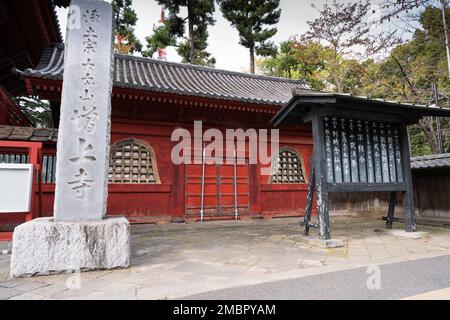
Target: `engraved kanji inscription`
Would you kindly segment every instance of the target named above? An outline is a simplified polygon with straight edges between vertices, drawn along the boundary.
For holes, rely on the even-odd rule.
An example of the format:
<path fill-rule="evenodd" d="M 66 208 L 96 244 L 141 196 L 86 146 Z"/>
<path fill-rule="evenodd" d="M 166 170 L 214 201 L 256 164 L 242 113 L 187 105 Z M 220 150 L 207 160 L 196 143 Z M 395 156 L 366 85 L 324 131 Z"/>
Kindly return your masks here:
<path fill-rule="evenodd" d="M 83 35 L 84 40 L 83 43 L 83 51 L 86 53 L 95 53 L 98 44 L 97 39 L 98 37 L 94 29 L 90 26 L 85 32 Z"/>
<path fill-rule="evenodd" d="M 99 22 L 100 15 L 98 13 L 96 9 L 92 9 L 94 10 L 85 10 L 85 13 L 83 14 L 84 20 L 84 22 L 90 24 L 94 24 Z"/>
<path fill-rule="evenodd" d="M 70 157 L 70 161 L 74 162 L 91 161 L 95 161 L 96 159 L 94 155 L 93 157 L 93 149 L 94 149 L 93 145 L 89 143 L 83 138 L 79 138 L 78 153 L 77 155 L 71 158 Z"/>
<path fill-rule="evenodd" d="M 75 124 L 76 128 L 80 130 L 85 131 L 88 133 L 92 133 L 95 131 L 96 123 L 98 116 L 97 108 L 95 106 L 91 107 L 82 106 L 81 110 L 77 109 L 74 109 L 74 114 L 71 118 Z"/>
<path fill-rule="evenodd" d="M 90 187 L 94 184 L 94 180 L 90 179 L 88 179 L 88 175 L 85 169 L 83 168 L 79 168 L 77 173 L 74 176 L 75 180 L 67 182 L 75 193 L 75 197 L 82 199 L 85 197 L 85 190 Z"/>

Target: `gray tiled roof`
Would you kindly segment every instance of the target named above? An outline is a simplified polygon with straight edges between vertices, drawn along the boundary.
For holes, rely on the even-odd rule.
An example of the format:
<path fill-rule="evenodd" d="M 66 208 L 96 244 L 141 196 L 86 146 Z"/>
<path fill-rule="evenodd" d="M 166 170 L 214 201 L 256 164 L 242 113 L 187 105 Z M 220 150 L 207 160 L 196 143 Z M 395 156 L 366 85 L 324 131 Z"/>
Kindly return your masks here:
<path fill-rule="evenodd" d="M 419 169 L 442 168 L 450 168 L 450 153 L 446 153 L 444 154 L 439 154 L 426 156 L 414 157 L 411 158 L 411 168 L 414 169 Z"/>
<path fill-rule="evenodd" d="M 186 64 L 176 63 L 147 58 L 116 54 L 114 60 L 114 87 L 129 88 L 142 90 L 189 95 L 219 99 L 265 104 L 282 105 L 290 100 L 293 88 L 310 91 L 309 86 L 302 80 L 291 80 L 282 78 L 254 75 Z M 62 80 L 63 75 L 64 47 L 61 43 L 44 51 L 40 62 L 36 69 L 28 69 L 18 72 L 25 76 Z"/>
<path fill-rule="evenodd" d="M 42 128 L 26 127 L 12 126 L 0 125 L 0 140 L 30 141 L 43 142 L 57 142 L 58 129 Z"/>

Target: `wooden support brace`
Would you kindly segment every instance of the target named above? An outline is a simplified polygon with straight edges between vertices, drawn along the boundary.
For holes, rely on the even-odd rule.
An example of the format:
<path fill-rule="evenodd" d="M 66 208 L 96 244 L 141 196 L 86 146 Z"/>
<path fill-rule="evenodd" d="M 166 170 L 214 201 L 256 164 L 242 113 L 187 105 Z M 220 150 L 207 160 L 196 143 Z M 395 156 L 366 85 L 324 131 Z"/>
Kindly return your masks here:
<path fill-rule="evenodd" d="M 387 229 L 391 229 L 394 216 L 396 201 L 397 195 L 397 191 L 396 193 L 395 191 L 390 193 L 389 205 L 388 209 L 388 213 L 386 219 L 386 227 Z"/>

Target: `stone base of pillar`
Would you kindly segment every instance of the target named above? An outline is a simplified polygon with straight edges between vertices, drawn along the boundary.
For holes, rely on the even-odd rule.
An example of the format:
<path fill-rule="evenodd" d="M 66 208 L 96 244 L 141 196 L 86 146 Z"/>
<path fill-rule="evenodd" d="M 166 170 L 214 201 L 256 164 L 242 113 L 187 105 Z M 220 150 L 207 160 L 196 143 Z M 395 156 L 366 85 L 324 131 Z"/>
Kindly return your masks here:
<path fill-rule="evenodd" d="M 130 264 L 130 224 L 126 218 L 119 216 L 112 216 L 100 221 L 76 222 L 57 222 L 50 218 L 38 218 L 20 225 L 14 229 L 12 248 L 11 265 L 10 274 L 12 278 L 23 276 L 45 275 L 58 273 L 107 269 L 120 268 L 127 268 Z"/>

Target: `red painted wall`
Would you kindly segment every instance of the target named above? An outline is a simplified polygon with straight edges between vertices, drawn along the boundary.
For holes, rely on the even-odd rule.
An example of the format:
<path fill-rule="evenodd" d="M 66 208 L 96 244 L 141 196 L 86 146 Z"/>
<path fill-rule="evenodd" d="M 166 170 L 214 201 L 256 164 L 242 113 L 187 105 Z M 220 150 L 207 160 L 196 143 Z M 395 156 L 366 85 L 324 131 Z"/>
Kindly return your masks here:
<path fill-rule="evenodd" d="M 171 160 L 171 149 L 177 143 L 170 140 L 172 132 L 175 128 L 182 127 L 192 131 L 193 120 L 199 118 L 205 122 L 203 127 L 204 131 L 210 127 L 219 127 L 225 133 L 226 128 L 239 128 L 264 127 L 255 122 L 255 115 L 247 113 L 231 115 L 229 110 L 224 116 L 224 112 L 186 112 L 180 121 L 167 122 L 167 119 L 177 119 L 170 108 L 165 107 L 155 112 L 157 118 L 166 119 L 166 122 L 147 119 L 149 112 L 139 114 L 139 109 L 134 109 L 128 105 L 122 108 L 116 104 L 113 109 L 113 118 L 111 132 L 111 143 L 124 139 L 133 138 L 142 140 L 152 147 L 155 153 L 157 168 L 161 184 L 109 184 L 108 213 L 114 215 L 124 215 L 133 222 L 149 222 L 168 221 L 176 219 L 185 219 L 185 204 L 186 200 L 185 179 L 188 165 L 174 165 Z M 248 199 L 251 208 L 244 214 L 248 217 L 253 215 L 274 216 L 298 216 L 303 214 L 306 200 L 307 183 L 278 185 L 269 183 L 269 175 L 261 175 L 261 168 L 271 166 L 251 164 L 245 170 L 249 178 Z M 309 162 L 312 152 L 312 144 L 311 131 L 309 127 L 302 127 L 289 131 L 281 131 L 280 136 L 280 147 L 288 146 L 298 151 L 302 158 L 304 165 L 304 174 L 307 182 L 309 178 Z M 51 216 L 53 211 L 54 185 L 46 183 L 43 187 L 42 201 L 42 216 Z M 54 146 L 46 146 L 42 154 L 55 153 Z M 269 123 L 270 114 L 259 121 L 263 124 Z M 126 118 L 131 114 L 133 119 Z"/>
<path fill-rule="evenodd" d="M 294 136 L 280 136 L 280 147 L 288 147 L 297 151 L 302 158 L 303 166 L 304 169 L 303 174 L 305 179 L 305 183 L 293 184 L 270 184 L 269 181 L 270 175 L 260 175 L 261 193 L 261 210 L 265 215 L 276 216 L 287 216 L 303 214 L 306 204 L 307 182 L 309 181 L 310 159 L 312 155 L 312 141 L 306 129 L 302 135 Z"/>

